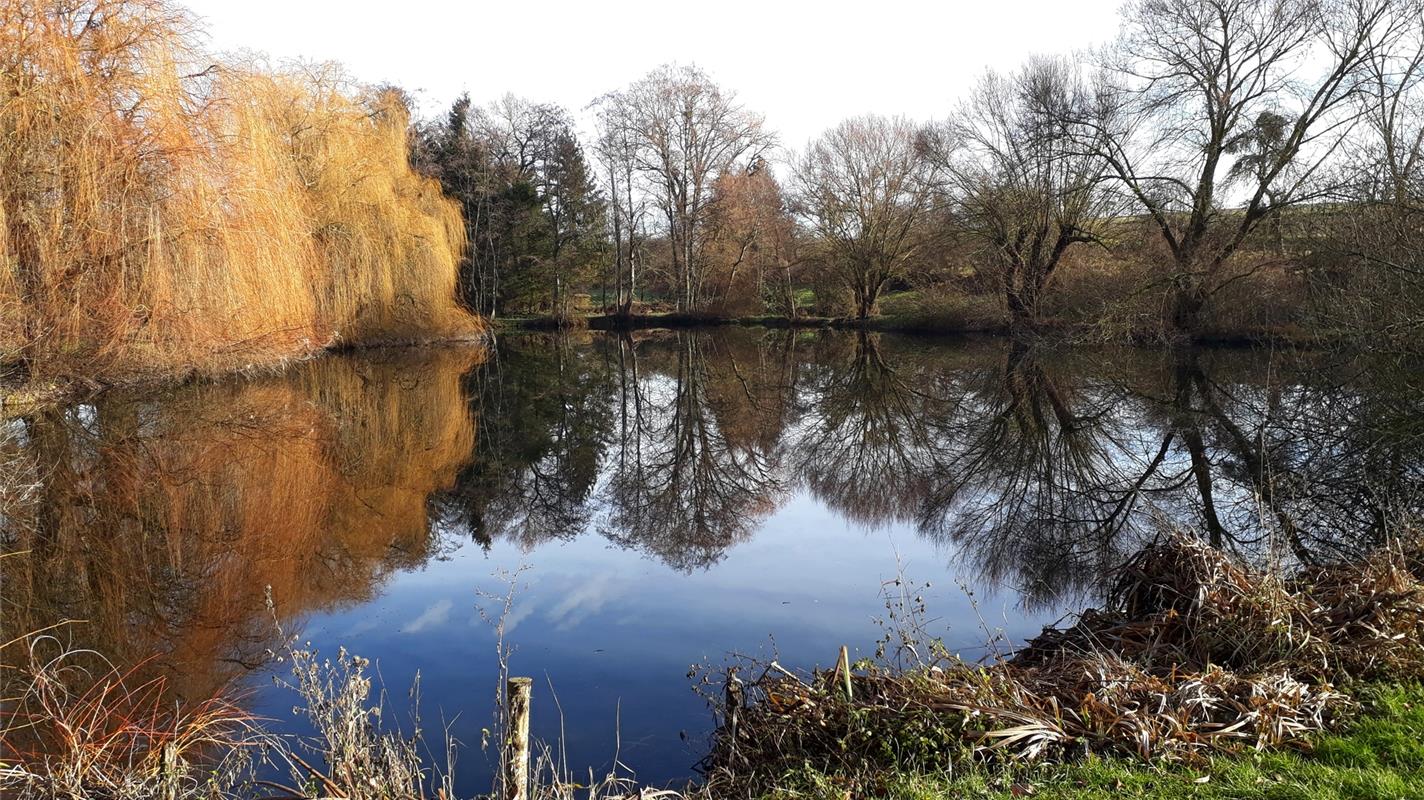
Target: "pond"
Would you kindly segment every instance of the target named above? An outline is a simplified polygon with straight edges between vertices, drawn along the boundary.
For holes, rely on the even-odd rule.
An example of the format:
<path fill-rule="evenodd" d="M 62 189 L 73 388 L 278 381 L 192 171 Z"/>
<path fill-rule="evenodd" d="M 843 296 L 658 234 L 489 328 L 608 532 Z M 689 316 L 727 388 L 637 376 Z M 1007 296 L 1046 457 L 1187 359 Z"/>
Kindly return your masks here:
<path fill-rule="evenodd" d="M 8 420 L 0 444 L 0 640 L 69 619 L 56 636 L 165 677 L 174 697 L 202 698 L 231 685 L 276 729 L 303 732 L 273 653 L 289 635 L 331 656 L 344 647 L 377 663 L 394 718 L 406 720 L 417 674 L 425 730 L 447 727 L 465 746 L 456 774 L 465 794 L 488 788 L 491 756 L 480 751 L 482 730 L 492 725 L 501 628 L 512 673 L 535 677 L 534 729 L 576 773 L 606 770 L 615 758 L 652 784 L 691 776 L 715 722 L 688 669 L 743 655 L 802 669 L 831 665 L 843 643 L 855 657 L 872 656 L 891 626 L 886 603 L 898 577 L 926 598 L 925 630 L 968 658 L 983 658 L 1100 599 L 1113 565 L 1153 536 L 1177 526 L 1260 562 L 1293 563 L 1350 558 L 1377 544 L 1419 511 L 1424 495 L 1424 374 L 1391 362 L 1367 364 L 1321 354 L 1034 347 L 1002 340 L 931 339 L 856 332 L 724 328 L 707 331 L 501 335 L 490 347 L 377 350 L 324 357 L 278 375 L 107 393 L 93 401 Z"/>

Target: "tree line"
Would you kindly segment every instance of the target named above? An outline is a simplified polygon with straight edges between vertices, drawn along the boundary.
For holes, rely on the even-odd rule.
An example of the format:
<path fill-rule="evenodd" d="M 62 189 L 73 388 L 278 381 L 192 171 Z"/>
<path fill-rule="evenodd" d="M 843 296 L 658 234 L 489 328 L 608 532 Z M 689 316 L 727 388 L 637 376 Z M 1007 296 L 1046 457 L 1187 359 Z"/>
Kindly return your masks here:
<path fill-rule="evenodd" d="M 417 125 L 411 160 L 462 205 L 471 247 L 460 281 L 466 304 L 485 315 L 668 312 L 874 317 L 888 295 L 912 298 L 914 313 L 939 313 L 950 328 L 971 312 L 1016 329 L 1063 323 L 1111 333 L 1149 329 L 1189 334 L 1280 329 L 1386 330 L 1406 341 L 1420 323 L 1421 163 L 1424 158 L 1424 6 L 1416 0 L 1136 0 L 1123 7 L 1119 36 L 1107 46 L 1075 58 L 1034 56 L 1014 71 L 987 71 L 958 106 L 933 123 L 875 115 L 850 118 L 790 153 L 762 116 L 696 66 L 666 65 L 590 103 L 594 131 L 582 142 L 569 110 L 507 96 L 481 108 L 462 96 L 444 118 Z"/>

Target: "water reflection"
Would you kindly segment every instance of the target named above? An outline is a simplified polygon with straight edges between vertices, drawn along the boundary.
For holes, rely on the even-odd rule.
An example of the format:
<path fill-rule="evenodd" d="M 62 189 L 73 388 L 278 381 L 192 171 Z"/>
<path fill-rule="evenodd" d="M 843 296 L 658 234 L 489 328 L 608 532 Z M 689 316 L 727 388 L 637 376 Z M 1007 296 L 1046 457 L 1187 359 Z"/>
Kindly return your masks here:
<path fill-rule="evenodd" d="M 604 513 L 598 529 L 614 543 L 646 552 L 679 569 L 706 567 L 719 560 L 728 547 L 751 536 L 761 520 L 776 508 L 782 489 L 775 448 L 763 448 L 756 412 L 759 400 L 750 390 L 741 364 L 755 353 L 739 352 L 731 341 L 688 336 L 648 350 L 646 359 L 626 339 L 617 342 L 618 413 L 610 443 L 609 474 L 603 489 Z"/>
<path fill-rule="evenodd" d="M 1195 515 L 1214 542 L 1241 548 L 1272 539 L 1303 563 L 1316 563 L 1356 555 L 1381 543 L 1397 527 L 1417 517 L 1420 509 L 1421 461 L 1424 426 L 1416 373 L 1381 364 L 1372 370 L 1363 365 L 1241 363 L 1202 354 L 1185 354 L 1171 365 L 1172 431 L 1180 437 L 1189 464 Z"/>
<path fill-rule="evenodd" d="M 1239 352 L 1042 349 L 1008 341 L 942 342 L 877 334 L 726 329 L 708 333 L 502 337 L 487 353 L 465 349 L 360 353 L 303 364 L 283 376 L 180 387 L 159 396 L 112 392 L 95 402 L 9 421 L 0 451 L 0 541 L 3 584 L 0 639 L 66 618 L 87 620 L 67 634 L 125 664 L 152 658 L 181 695 L 202 696 L 263 662 L 277 635 L 262 598 L 268 584 L 288 627 L 398 661 L 387 679 L 426 669 L 428 696 L 454 709 L 487 706 L 488 643 L 472 632 L 474 590 L 493 565 L 531 559 L 538 575 L 511 626 L 555 681 L 578 692 L 564 701 L 571 721 L 582 703 L 604 728 L 565 730 L 592 750 L 607 738 L 609 702 L 638 695 L 651 705 L 620 710 L 627 734 L 673 740 L 701 714 L 682 680 L 686 664 L 774 633 L 787 660 L 807 659 L 841 641 L 864 642 L 879 580 L 901 554 L 916 557 L 917 578 L 955 575 L 1004 599 L 1012 635 L 1093 598 L 1107 570 L 1164 525 L 1178 525 L 1251 557 L 1323 562 L 1365 551 L 1422 510 L 1424 423 L 1416 373 L 1395 365 L 1360 365 L 1318 356 Z M 681 774 L 696 757 L 649 744 L 640 763 L 652 776 Z M 983 638 L 970 624 L 958 644 Z"/>
<path fill-rule="evenodd" d="M 1276 547 L 1297 560 L 1316 562 L 1355 554 L 1379 542 L 1393 526 L 1419 512 L 1423 419 L 1411 372 L 1336 364 L 1325 357 L 1236 352 L 1039 349 L 1013 342 L 936 344 L 869 333 L 825 334 L 731 330 L 708 334 L 646 334 L 639 338 L 600 337 L 579 342 L 534 336 L 506 338 L 489 364 L 471 377 L 472 406 L 480 410 L 482 451 L 443 502 L 483 542 L 506 536 L 526 546 L 596 531 L 618 545 L 640 550 L 682 570 L 713 565 L 798 489 L 863 527 L 909 525 L 929 539 L 952 542 L 992 581 L 1013 586 L 1032 604 L 1090 593 L 1105 570 L 1168 523 L 1199 532 L 1219 545 L 1259 556 Z"/>
<path fill-rule="evenodd" d="M 156 398 L 115 392 L 100 401 L 12 421 L 2 454 L 11 488 L 3 512 L 3 551 L 20 556 L 3 559 L 3 639 L 68 619 L 80 621 L 62 634 L 124 666 L 149 661 L 167 675 L 179 696 L 204 697 L 265 658 L 277 635 L 263 598 L 268 585 L 278 607 L 291 617 L 368 600 L 389 574 L 423 563 L 439 546 L 425 510 L 431 495 L 452 485 L 455 471 L 473 453 L 475 427 L 458 380 L 479 362 L 479 351 L 446 349 L 413 359 L 404 353 L 328 359 L 303 365 L 282 378 L 186 386 Z"/>

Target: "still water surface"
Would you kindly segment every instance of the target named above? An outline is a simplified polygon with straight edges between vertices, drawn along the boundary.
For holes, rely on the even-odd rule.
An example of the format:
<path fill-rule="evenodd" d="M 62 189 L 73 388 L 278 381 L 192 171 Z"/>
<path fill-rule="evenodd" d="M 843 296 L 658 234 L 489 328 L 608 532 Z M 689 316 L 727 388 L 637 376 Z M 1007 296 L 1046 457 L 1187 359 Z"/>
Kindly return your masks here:
<path fill-rule="evenodd" d="M 199 698 L 231 682 L 250 689 L 249 703 L 281 729 L 303 731 L 268 653 L 283 641 L 277 626 L 331 655 L 341 647 L 376 660 L 398 717 L 418 672 L 426 730 L 447 724 L 468 747 L 457 772 L 467 794 L 489 785 L 480 731 L 490 725 L 497 671 L 495 617 L 511 582 L 516 591 L 504 630 L 514 673 L 536 676 L 535 734 L 559 737 L 574 769 L 605 769 L 615 755 L 652 783 L 690 776 L 714 720 L 686 677 L 690 665 L 746 654 L 801 668 L 831 664 L 841 643 L 870 656 L 882 632 L 883 584 L 900 574 L 927 583 L 933 630 L 963 654 L 980 658 L 994 635 L 1014 643 L 1095 599 L 1112 564 L 1167 526 L 1181 526 L 1259 561 L 1328 561 L 1362 552 L 1420 509 L 1424 477 L 1420 372 L 1321 356 L 1239 351 L 1043 350 L 997 341 L 936 340 L 872 334 L 728 329 L 709 332 L 505 336 L 489 348 L 379 351 L 325 358 L 276 377 L 185 386 L 156 397 L 133 391 L 9 421 L 0 450 L 3 572 L 2 634 L 78 618 L 65 635 L 116 660 L 167 673 L 175 694 Z M 264 606 L 269 585 L 278 621 Z"/>

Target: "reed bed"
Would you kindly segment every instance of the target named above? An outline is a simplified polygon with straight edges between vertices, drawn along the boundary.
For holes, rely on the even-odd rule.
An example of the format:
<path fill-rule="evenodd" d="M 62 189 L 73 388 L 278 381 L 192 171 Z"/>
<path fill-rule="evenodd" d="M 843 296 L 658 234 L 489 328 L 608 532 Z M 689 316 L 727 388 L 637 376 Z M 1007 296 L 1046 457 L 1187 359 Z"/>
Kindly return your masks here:
<path fill-rule="evenodd" d="M 407 162 L 408 113 L 396 92 L 362 88 L 330 65 L 277 67 L 204 54 L 191 18 L 167 0 L 0 1 L 0 361 L 23 363 L 35 378 L 118 377 L 159 373 L 216 373 L 274 364 L 333 345 L 464 336 L 478 332 L 480 322 L 457 306 L 455 286 L 465 235 L 458 209 L 433 181 L 413 173 Z"/>
<path fill-rule="evenodd" d="M 12 797 L 123 800 L 155 798 L 219 797 L 236 786 L 247 764 L 256 729 L 252 717 L 221 695 L 181 706 L 169 703 L 163 679 L 140 677 L 139 667 L 124 669 L 110 665 L 94 669 L 95 653 L 72 650 L 53 635 L 38 635 L 0 645 L 0 649 L 21 645 L 27 652 L 21 671 L 4 675 L 0 686 L 19 689 L 0 703 L 0 792 Z"/>
<path fill-rule="evenodd" d="M 1104 609 L 1085 611 L 1071 627 L 1049 629 L 1011 656 L 983 666 L 939 655 L 903 670 L 876 663 L 849 664 L 803 677 L 771 664 L 746 681 L 731 673 L 721 701 L 722 722 L 703 768 L 714 793 L 746 795 L 804 768 L 863 782 L 896 769 L 951 771 L 975 761 L 1069 759 L 1092 752 L 1120 754 L 1158 762 L 1200 762 L 1214 753 L 1307 746 L 1311 735 L 1335 727 L 1356 709 L 1350 695 L 1336 687 L 1366 680 L 1411 680 L 1424 676 L 1424 598 L 1417 555 L 1394 543 L 1358 564 L 1304 570 L 1289 579 L 1244 566 L 1195 538 L 1175 533 L 1142 551 L 1121 568 Z"/>

